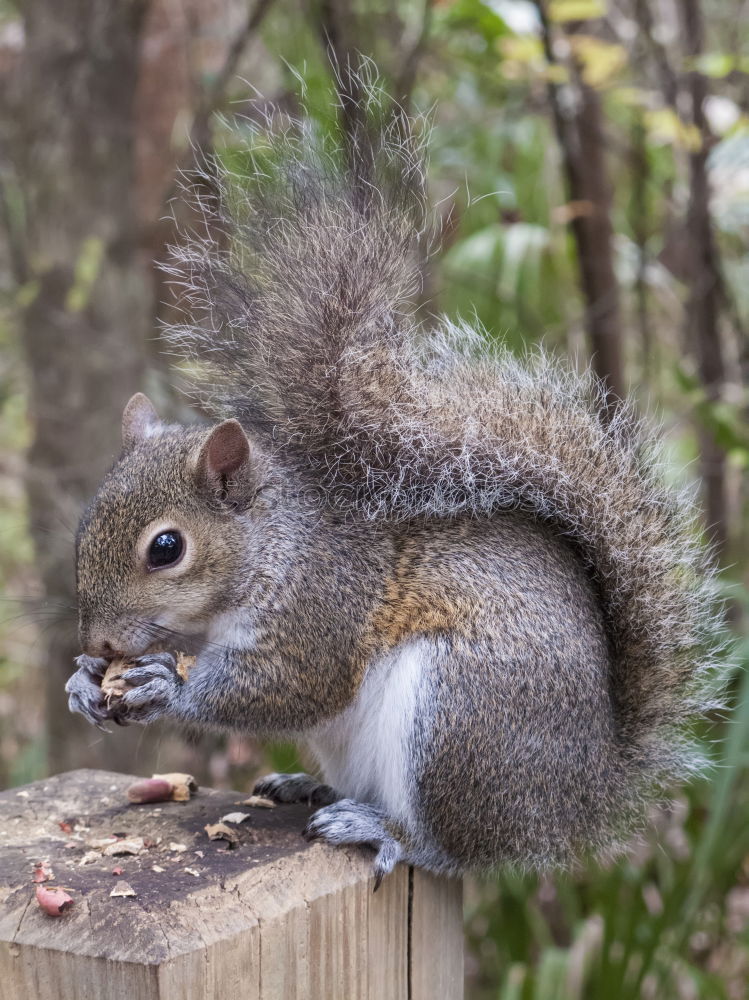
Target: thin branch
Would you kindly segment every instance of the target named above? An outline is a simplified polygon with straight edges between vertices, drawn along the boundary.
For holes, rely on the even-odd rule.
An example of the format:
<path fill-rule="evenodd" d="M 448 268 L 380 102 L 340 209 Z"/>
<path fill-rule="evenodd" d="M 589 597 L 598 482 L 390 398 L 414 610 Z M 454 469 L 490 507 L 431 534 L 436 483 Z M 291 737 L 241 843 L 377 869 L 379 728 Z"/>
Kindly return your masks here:
<path fill-rule="evenodd" d="M 273 0 L 257 0 L 243 27 L 233 39 L 223 65 L 216 75 L 212 84 L 205 94 L 193 119 L 191 130 L 191 144 L 199 146 L 204 143 L 212 115 L 220 108 L 229 85 L 236 73 L 243 55 L 252 40 L 273 3 Z"/>
<path fill-rule="evenodd" d="M 189 166 L 198 151 L 204 150 L 209 146 L 210 134 L 210 122 L 213 115 L 221 106 L 229 84 L 236 73 L 243 55 L 273 3 L 273 0 L 257 0 L 242 29 L 237 33 L 230 46 L 225 61 L 195 112 L 190 130 L 190 137 L 187 150 L 181 161 L 177 161 L 168 186 L 162 200 L 164 205 L 168 205 L 176 194 L 179 177 Z M 204 173 L 209 163 L 207 157 L 202 165 Z"/>
<path fill-rule="evenodd" d="M 660 79 L 661 90 L 668 105 L 678 113 L 678 105 L 679 83 L 678 75 L 671 65 L 666 48 L 657 39 L 657 35 L 650 7 L 649 0 L 634 0 L 635 17 L 639 26 L 641 36 L 649 48 Z"/>
<path fill-rule="evenodd" d="M 711 140 L 704 104 L 708 93 L 706 78 L 693 67 L 685 78 L 691 101 L 691 119 L 700 136 L 700 147 L 689 152 L 690 187 L 686 221 L 690 278 L 688 302 L 685 317 L 687 341 L 696 356 L 699 376 L 708 401 L 717 402 L 722 395 L 726 374 L 726 367 L 719 320 L 722 282 L 718 248 L 715 240 L 710 209 L 710 194 L 707 161 Z M 719 552 L 724 555 L 728 542 L 728 519 L 725 473 L 725 454 L 710 427 L 701 426 L 699 430 L 701 450 L 701 461 L 708 529 Z M 680 6 L 684 35 L 686 57 L 692 62 L 703 52 L 704 27 L 698 0 L 682 0 Z"/>
<path fill-rule="evenodd" d="M 625 396 L 624 364 L 622 354 L 619 291 L 613 263 L 613 230 L 610 215 L 611 194 L 606 169 L 601 107 L 598 93 L 582 80 L 578 67 L 573 60 L 571 67 L 575 77 L 576 108 L 572 112 L 564 105 L 560 86 L 550 78 L 547 86 L 554 125 L 562 155 L 570 203 L 580 205 L 570 220 L 570 228 L 576 244 L 582 290 L 586 303 L 586 325 L 593 369 L 606 387 L 606 407 L 604 417 L 610 417 L 617 401 Z M 549 67 L 556 65 L 550 25 L 543 0 L 535 0 L 541 22 L 543 47 Z"/>
<path fill-rule="evenodd" d="M 420 28 L 414 41 L 410 47 L 402 56 L 402 69 L 395 81 L 395 96 L 406 113 L 410 110 L 418 68 L 426 48 L 431 27 L 434 0 L 424 0 L 424 5 Z"/>
<path fill-rule="evenodd" d="M 30 272 L 23 231 L 18 225 L 14 217 L 10 202 L 11 197 L 6 172 L 0 163 L 0 222 L 5 232 L 11 270 L 14 282 L 19 286 L 23 285 L 29 280 Z"/>

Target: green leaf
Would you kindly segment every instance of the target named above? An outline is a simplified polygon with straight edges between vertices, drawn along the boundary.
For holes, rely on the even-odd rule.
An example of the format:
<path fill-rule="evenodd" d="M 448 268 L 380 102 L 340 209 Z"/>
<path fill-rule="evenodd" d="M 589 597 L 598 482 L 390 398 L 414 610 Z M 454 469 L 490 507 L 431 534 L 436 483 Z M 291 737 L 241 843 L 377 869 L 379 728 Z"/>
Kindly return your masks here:
<path fill-rule="evenodd" d="M 543 227 L 524 223 L 516 223 L 505 228 L 503 246 L 504 252 L 499 287 L 500 295 L 510 298 L 518 298 L 524 281 L 530 282 L 533 296 L 540 291 L 540 270 L 543 253 L 550 247 L 550 232 Z"/>
<path fill-rule="evenodd" d="M 458 0 L 448 8 L 442 19 L 442 25 L 452 28 L 472 28 L 479 32 L 488 44 L 493 44 L 497 39 L 510 33 L 510 29 L 500 15 L 495 12 L 489 5 L 479 0 Z"/>
<path fill-rule="evenodd" d="M 75 264 L 73 282 L 67 294 L 66 305 L 71 312 L 82 312 L 88 304 L 96 281 L 99 274 L 104 254 L 104 244 L 102 238 L 92 236 L 85 239 L 82 246 Z"/>
<path fill-rule="evenodd" d="M 735 57 L 727 53 L 713 52 L 709 52 L 701 55 L 694 60 L 694 65 L 696 69 L 704 75 L 714 78 L 721 78 L 726 76 L 737 68 Z"/>

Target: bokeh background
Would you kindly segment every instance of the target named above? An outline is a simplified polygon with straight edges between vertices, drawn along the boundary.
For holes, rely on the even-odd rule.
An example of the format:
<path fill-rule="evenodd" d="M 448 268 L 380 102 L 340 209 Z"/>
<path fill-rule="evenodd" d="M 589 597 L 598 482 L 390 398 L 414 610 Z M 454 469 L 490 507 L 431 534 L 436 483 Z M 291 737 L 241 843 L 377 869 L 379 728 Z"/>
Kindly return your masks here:
<path fill-rule="evenodd" d="M 0 787 L 83 765 L 134 771 L 189 769 L 205 782 L 245 788 L 263 767 L 298 768 L 297 751 L 235 737 L 188 742 L 165 726 L 104 736 L 68 713 L 62 687 L 76 651 L 72 541 L 80 510 L 118 449 L 120 410 L 131 393 L 144 388 L 170 418 L 192 419 L 161 349 L 159 329 L 172 307 L 158 264 L 186 211 L 179 199 L 179 172 L 193 166 L 197 149 L 232 157 L 236 116 L 253 116 L 265 98 L 295 112 L 301 90 L 319 129 L 345 128 L 335 110 L 350 84 L 331 75 L 331 56 L 342 67 L 371 56 L 389 94 L 407 108 L 429 112 L 433 126 L 428 186 L 441 248 L 424 269 L 423 310 L 472 317 L 518 350 L 540 342 L 580 367 L 591 363 L 615 395 L 628 393 L 662 420 L 670 476 L 690 481 L 703 500 L 705 529 L 725 569 L 720 587 L 735 640 L 729 706 L 703 733 L 715 763 L 711 778 L 680 791 L 621 862 L 546 879 L 514 874 L 467 882 L 467 987 L 470 1000 L 571 1000 L 575 998 L 744 998 L 749 978 L 749 695 L 746 666 L 749 428 L 749 1 L 726 0 L 251 0 L 0 0 L 0 586 Z"/>

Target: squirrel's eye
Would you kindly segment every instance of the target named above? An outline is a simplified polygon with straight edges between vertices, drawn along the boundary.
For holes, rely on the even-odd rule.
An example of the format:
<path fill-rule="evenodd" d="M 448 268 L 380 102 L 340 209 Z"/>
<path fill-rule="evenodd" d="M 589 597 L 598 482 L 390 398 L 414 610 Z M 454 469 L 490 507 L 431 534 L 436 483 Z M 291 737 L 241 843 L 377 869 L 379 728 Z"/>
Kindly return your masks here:
<path fill-rule="evenodd" d="M 176 563 L 182 554 L 184 546 L 182 535 L 177 530 L 160 533 L 152 542 L 148 554 L 149 568 L 159 568 Z"/>

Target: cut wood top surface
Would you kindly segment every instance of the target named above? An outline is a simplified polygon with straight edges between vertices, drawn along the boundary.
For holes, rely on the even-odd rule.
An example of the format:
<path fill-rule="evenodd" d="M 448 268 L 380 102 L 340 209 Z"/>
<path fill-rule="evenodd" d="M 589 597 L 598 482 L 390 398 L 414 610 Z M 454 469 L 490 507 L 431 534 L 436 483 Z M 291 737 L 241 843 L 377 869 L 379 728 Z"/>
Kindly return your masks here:
<path fill-rule="evenodd" d="M 128 803 L 126 789 L 136 778 L 111 772 L 80 770 L 0 793 L 0 941 L 62 950 L 123 961 L 158 963 L 226 937 L 229 928 L 236 932 L 330 892 L 370 880 L 372 857 L 367 849 L 334 850 L 319 844 L 307 845 L 300 833 L 311 810 L 301 805 L 263 809 L 240 805 L 248 793 L 200 789 L 189 802 L 167 802 L 136 805 Z M 55 877 L 45 885 L 64 887 L 76 902 L 61 918 L 48 917 L 35 903 L 34 863 L 48 862 Z M 145 839 L 146 848 L 138 855 L 102 856 L 96 842 L 114 835 Z M 203 827 L 219 822 L 225 814 L 239 811 L 251 814 L 242 824 L 229 824 L 239 839 L 232 849 L 224 840 L 210 841 Z M 136 896 L 109 896 L 118 881 L 126 881 Z"/>

